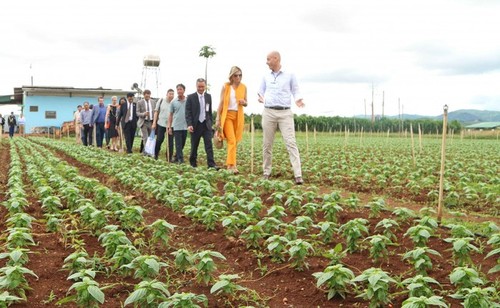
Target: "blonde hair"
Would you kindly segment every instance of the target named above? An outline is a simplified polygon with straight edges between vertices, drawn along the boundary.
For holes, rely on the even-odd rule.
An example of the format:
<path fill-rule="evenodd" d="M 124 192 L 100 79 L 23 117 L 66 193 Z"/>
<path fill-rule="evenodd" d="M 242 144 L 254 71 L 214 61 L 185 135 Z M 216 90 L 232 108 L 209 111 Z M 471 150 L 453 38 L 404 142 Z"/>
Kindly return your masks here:
<path fill-rule="evenodd" d="M 234 66 L 232 67 L 231 67 L 228 79 L 231 81 L 231 77 L 237 72 L 240 71 L 238 72 L 242 73 L 242 71 L 238 66 Z"/>

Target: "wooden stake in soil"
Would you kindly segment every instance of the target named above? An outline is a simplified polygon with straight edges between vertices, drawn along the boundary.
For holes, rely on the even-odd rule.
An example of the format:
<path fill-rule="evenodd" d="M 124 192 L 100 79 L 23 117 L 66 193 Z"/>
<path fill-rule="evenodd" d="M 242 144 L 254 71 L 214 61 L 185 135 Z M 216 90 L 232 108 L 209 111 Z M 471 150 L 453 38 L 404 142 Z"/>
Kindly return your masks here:
<path fill-rule="evenodd" d="M 119 132 L 120 140 L 119 138 L 120 144 L 120 148 L 119 152 L 122 153 L 123 151 L 123 147 L 124 143 L 123 138 L 124 138 L 123 133 L 122 124 L 120 120 L 119 129 L 120 131 Z"/>
<path fill-rule="evenodd" d="M 346 148 L 348 135 L 347 125 L 345 125 L 345 134 L 344 145 L 344 149 Z"/>
<path fill-rule="evenodd" d="M 360 134 L 360 147 L 364 146 L 363 145 L 363 137 L 362 139 L 363 135 L 364 127 L 361 127 Z"/>
<path fill-rule="evenodd" d="M 250 127 L 251 133 L 251 152 L 250 156 L 251 160 L 251 168 L 250 173 L 253 174 L 254 172 L 254 140 L 255 132 L 254 121 L 254 117 L 252 114 Z"/>
<path fill-rule="evenodd" d="M 444 106 L 443 121 L 442 137 L 441 160 L 440 177 L 439 188 L 439 193 L 438 206 L 437 217 L 438 223 L 441 223 L 442 214 L 443 200 L 444 173 L 445 165 L 445 157 L 447 125 L 448 107 L 447 105 Z"/>
<path fill-rule="evenodd" d="M 306 139 L 306 152 L 308 156 L 309 154 L 309 145 L 308 130 L 308 126 L 306 121 L 305 125 Z"/>
<path fill-rule="evenodd" d="M 94 123 L 92 131 L 93 137 L 93 143 L 95 146 L 96 147 L 97 147 L 97 143 L 96 132 L 97 129 L 95 124 Z"/>
<path fill-rule="evenodd" d="M 422 132 L 420 123 L 418 124 L 419 140 L 419 153 L 423 152 L 422 151 Z"/>
<path fill-rule="evenodd" d="M 414 138 L 413 132 L 412 123 L 410 123 L 410 131 L 411 139 L 412 151 L 413 167 L 417 166 L 416 165 L 415 151 Z"/>
<path fill-rule="evenodd" d="M 170 162 L 169 157 L 170 157 L 169 146 L 169 138 L 168 131 L 167 129 L 166 136 L 166 161 L 169 162 Z"/>

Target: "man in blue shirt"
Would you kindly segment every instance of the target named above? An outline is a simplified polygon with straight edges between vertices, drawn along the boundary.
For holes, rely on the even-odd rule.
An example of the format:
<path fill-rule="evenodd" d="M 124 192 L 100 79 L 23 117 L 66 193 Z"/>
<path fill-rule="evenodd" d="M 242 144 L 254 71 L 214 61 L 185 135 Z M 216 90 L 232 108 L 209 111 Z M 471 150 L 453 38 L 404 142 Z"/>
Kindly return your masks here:
<path fill-rule="evenodd" d="M 180 163 L 184 163 L 183 152 L 184 147 L 187 139 L 187 126 L 185 114 L 185 108 L 186 98 L 184 94 L 185 92 L 185 86 L 182 84 L 178 84 L 176 87 L 178 97 L 171 102 L 170 111 L 168 125 L 168 131 L 169 135 L 173 134 L 175 141 L 176 157 L 174 162 Z"/>
<path fill-rule="evenodd" d="M 92 145 L 92 140 L 93 118 L 93 112 L 90 108 L 89 102 L 84 102 L 84 108 L 80 113 L 80 121 L 83 128 L 82 138 L 82 142 L 84 146 Z"/>
<path fill-rule="evenodd" d="M 266 63 L 272 71 L 264 75 L 258 94 L 259 96 L 258 101 L 264 104 L 264 110 L 262 116 L 262 125 L 264 134 L 263 147 L 263 176 L 266 180 L 270 177 L 272 169 L 272 149 L 276 130 L 279 129 L 287 148 L 292 166 L 296 184 L 299 185 L 303 184 L 300 156 L 295 137 L 294 118 L 291 108 L 292 98 L 300 109 L 305 106 L 301 95 L 296 78 L 294 74 L 282 70 L 280 52 L 273 51 L 268 54 Z"/>
<path fill-rule="evenodd" d="M 97 147 L 102 148 L 103 141 L 105 136 L 105 119 L 107 108 L 104 104 L 104 98 L 99 96 L 98 101 L 98 105 L 93 107 L 93 125 L 95 122 L 96 138 L 96 143 Z"/>

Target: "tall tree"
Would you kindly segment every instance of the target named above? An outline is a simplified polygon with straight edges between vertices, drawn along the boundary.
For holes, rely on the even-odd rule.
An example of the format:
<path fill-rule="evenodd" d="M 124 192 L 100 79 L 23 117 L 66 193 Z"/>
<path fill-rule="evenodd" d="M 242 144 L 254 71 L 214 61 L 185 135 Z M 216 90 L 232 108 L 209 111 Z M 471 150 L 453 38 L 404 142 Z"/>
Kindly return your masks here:
<path fill-rule="evenodd" d="M 215 49 L 211 46 L 210 45 L 206 45 L 202 47 L 199 52 L 199 56 L 202 57 L 206 58 L 205 73 L 205 78 L 207 86 L 208 89 L 207 71 L 208 65 L 208 59 L 216 55 Z"/>

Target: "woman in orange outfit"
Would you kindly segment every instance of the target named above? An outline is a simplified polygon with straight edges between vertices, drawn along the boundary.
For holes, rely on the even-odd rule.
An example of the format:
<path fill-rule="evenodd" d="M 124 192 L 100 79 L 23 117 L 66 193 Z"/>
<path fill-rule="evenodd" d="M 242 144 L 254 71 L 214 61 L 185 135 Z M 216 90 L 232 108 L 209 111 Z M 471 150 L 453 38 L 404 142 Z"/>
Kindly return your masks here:
<path fill-rule="evenodd" d="M 219 106 L 217 111 L 216 124 L 217 129 L 222 133 L 222 139 L 227 139 L 227 157 L 226 161 L 227 169 L 236 174 L 239 172 L 236 166 L 236 161 L 237 143 L 242 140 L 244 124 L 244 116 L 243 107 L 247 106 L 247 90 L 245 85 L 241 83 L 242 77 L 242 72 L 240 68 L 234 65 L 230 70 L 229 81 L 225 83 L 221 91 L 221 96 Z"/>

